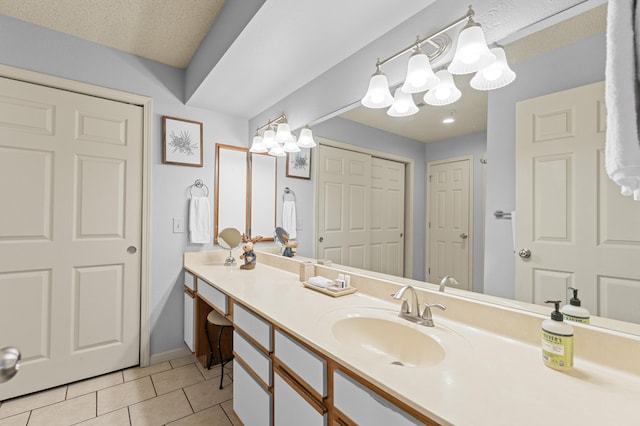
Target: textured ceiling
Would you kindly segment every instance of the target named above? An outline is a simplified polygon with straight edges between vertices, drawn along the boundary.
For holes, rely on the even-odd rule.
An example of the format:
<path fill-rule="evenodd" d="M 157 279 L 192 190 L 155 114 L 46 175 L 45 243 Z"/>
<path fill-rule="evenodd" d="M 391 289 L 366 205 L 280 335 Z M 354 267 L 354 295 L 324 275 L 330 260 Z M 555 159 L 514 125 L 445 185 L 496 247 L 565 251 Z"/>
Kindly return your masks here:
<path fill-rule="evenodd" d="M 224 5 L 226 0 L 34 0 L 0 0 L 0 13 L 15 18 L 159 62 L 181 68 L 185 68 Z"/>

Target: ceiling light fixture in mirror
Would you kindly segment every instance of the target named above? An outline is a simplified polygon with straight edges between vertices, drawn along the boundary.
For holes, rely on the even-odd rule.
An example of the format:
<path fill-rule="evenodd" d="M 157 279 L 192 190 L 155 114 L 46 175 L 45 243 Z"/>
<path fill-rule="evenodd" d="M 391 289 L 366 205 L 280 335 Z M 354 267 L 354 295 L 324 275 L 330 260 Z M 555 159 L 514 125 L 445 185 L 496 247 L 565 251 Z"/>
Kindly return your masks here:
<path fill-rule="evenodd" d="M 465 74 L 476 73 L 471 81 L 471 86 L 477 90 L 491 90 L 506 86 L 515 79 L 515 74 L 508 65 L 504 51 L 500 46 L 489 50 L 481 26 L 473 20 L 474 12 L 470 5 L 466 15 L 424 39 L 417 38 L 414 44 L 383 60 L 378 59 L 376 63 L 376 71 L 371 77 L 367 91 L 361 102 L 364 107 L 375 109 L 388 107 L 387 114 L 394 117 L 405 117 L 418 113 L 412 94 L 424 92 L 423 101 L 429 105 L 438 106 L 448 105 L 458 100 L 461 96 L 461 92 L 455 85 L 452 74 Z M 413 52 L 409 59 L 405 81 L 392 96 L 386 75 L 382 72 L 381 67 L 411 51 Z M 466 21 L 458 37 L 455 54 L 447 68 L 434 72 L 431 64 L 445 54 L 453 44 L 445 32 Z M 429 43 L 435 50 L 427 56 L 422 50 L 422 46 Z"/>
<path fill-rule="evenodd" d="M 291 133 L 285 113 L 283 113 L 273 120 L 270 120 L 265 124 L 257 128 L 251 145 L 250 152 L 257 153 L 267 153 L 272 156 L 281 157 L 286 156 L 287 153 L 292 153 L 299 152 L 301 148 L 313 148 L 317 145 L 314 140 L 312 132 L 308 125 L 301 130 L 299 139 Z M 259 134 L 262 130 L 263 134 Z"/>

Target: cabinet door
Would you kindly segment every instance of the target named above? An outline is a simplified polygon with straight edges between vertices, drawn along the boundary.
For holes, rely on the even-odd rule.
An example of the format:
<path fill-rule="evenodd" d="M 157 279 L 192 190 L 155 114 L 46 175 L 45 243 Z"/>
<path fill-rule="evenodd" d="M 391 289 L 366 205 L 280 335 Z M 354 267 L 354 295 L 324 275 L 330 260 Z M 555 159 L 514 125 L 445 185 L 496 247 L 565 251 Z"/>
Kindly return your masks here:
<path fill-rule="evenodd" d="M 247 372 L 240 362 L 234 359 L 233 364 L 234 379 L 233 388 L 233 408 L 235 412 L 245 426 L 259 426 L 272 424 L 272 394 L 267 390 L 265 390 L 251 374 Z"/>
<path fill-rule="evenodd" d="M 390 402 L 366 387 L 352 379 L 337 369 L 334 373 L 334 406 L 351 419 L 355 424 L 370 425 L 392 425 L 396 426 L 413 425 L 422 425 L 423 423 L 419 421 Z"/>
<path fill-rule="evenodd" d="M 192 352 L 195 352 L 194 320 L 194 310 L 195 300 L 189 293 L 185 292 L 184 295 L 184 342 Z"/>
<path fill-rule="evenodd" d="M 303 425 L 308 426 L 327 426 L 327 413 L 321 413 L 304 399 L 300 393 L 303 390 L 297 390 L 290 386 L 280 375 L 278 371 L 274 376 L 275 385 L 274 392 L 274 420 L 276 425 L 291 426 Z"/>

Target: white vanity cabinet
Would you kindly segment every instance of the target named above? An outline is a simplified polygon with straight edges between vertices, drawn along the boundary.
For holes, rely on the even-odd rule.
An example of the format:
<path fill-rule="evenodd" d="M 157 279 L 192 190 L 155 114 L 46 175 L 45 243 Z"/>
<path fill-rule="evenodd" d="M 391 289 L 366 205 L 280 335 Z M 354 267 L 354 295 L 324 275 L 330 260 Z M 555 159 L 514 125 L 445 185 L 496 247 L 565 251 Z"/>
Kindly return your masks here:
<path fill-rule="evenodd" d="M 204 279 L 198 279 L 198 284 L 197 289 L 199 296 L 206 300 L 209 304 L 217 309 L 221 313 L 225 315 L 229 314 L 227 295 L 215 287 Z"/>
<path fill-rule="evenodd" d="M 234 371 L 233 404 L 234 410 L 244 425 L 273 425 L 273 373 L 271 353 L 273 348 L 272 339 L 272 324 L 238 303 L 233 303 L 233 313 L 234 331 L 233 335 L 234 355 Z"/>
<path fill-rule="evenodd" d="M 369 425 L 392 425 L 396 426 L 413 425 L 422 425 L 426 423 L 418 420 L 370 389 L 339 370 L 333 372 L 334 407 L 347 416 L 350 421 L 356 424 Z"/>
<path fill-rule="evenodd" d="M 195 297 L 196 285 L 196 279 L 194 275 L 187 271 L 184 271 L 184 294 L 183 298 L 184 308 L 184 322 L 183 335 L 185 343 L 192 353 L 195 352 L 195 307 L 196 301 Z"/>
<path fill-rule="evenodd" d="M 281 330 L 275 330 L 275 347 L 274 354 L 276 366 L 274 370 L 274 417 L 276 425 L 309 425 L 326 426 L 328 419 L 327 408 L 324 400 L 327 396 L 327 361 Z"/>

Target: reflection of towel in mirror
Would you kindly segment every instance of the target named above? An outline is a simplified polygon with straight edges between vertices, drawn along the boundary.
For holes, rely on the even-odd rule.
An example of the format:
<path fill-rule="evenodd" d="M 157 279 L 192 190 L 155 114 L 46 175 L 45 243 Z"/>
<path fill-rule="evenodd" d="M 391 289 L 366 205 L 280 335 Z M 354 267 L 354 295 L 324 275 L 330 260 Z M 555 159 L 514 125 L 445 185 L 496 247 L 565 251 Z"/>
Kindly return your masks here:
<path fill-rule="evenodd" d="M 296 233 L 296 210 L 295 201 L 287 200 L 283 202 L 283 215 L 282 226 L 289 235 L 289 239 L 296 239 L 297 234 Z"/>
<path fill-rule="evenodd" d="M 605 97 L 607 109 L 607 124 L 605 158 L 606 170 L 611 179 L 621 186 L 623 195 L 633 195 L 635 200 L 640 201 L 640 143 L 638 131 L 638 106 L 640 102 L 638 95 L 639 84 L 638 79 L 638 70 L 640 31 L 640 2 L 614 1 L 608 3 L 607 36 L 607 57 L 605 70 L 606 82 Z"/>
<path fill-rule="evenodd" d="M 190 199 L 189 212 L 189 235 L 191 243 L 200 243 L 202 244 L 211 242 L 211 217 L 208 197 L 193 197 Z"/>

